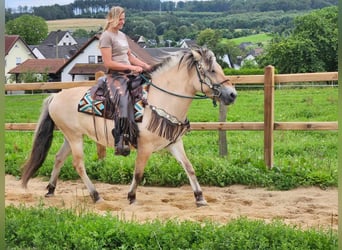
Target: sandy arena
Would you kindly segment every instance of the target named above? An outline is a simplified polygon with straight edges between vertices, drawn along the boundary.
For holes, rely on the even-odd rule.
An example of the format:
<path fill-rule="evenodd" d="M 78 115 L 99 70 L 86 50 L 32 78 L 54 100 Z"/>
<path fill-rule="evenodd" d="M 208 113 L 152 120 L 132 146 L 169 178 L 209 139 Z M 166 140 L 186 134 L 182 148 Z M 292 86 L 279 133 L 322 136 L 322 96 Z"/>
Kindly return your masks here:
<path fill-rule="evenodd" d="M 260 188 L 251 188 L 240 185 L 235 185 L 224 188 L 201 186 L 209 206 L 197 208 L 195 204 L 193 193 L 190 186 L 185 186 L 177 188 L 151 187 L 139 186 L 137 192 L 137 204 L 129 205 L 126 198 L 129 186 L 100 183 L 94 183 L 104 201 L 98 204 L 93 204 L 88 192 L 81 181 L 58 181 L 55 196 L 51 198 L 44 198 L 48 182 L 41 178 L 31 179 L 28 184 L 28 189 L 22 189 L 20 181 L 13 176 L 6 175 L 5 194 L 6 205 L 12 204 L 16 205 L 23 204 L 27 206 L 36 206 L 42 203 L 46 206 L 53 206 L 61 208 L 70 208 L 102 214 L 109 212 L 114 215 L 126 220 L 135 220 L 141 222 L 155 219 L 164 220 L 172 219 L 198 221 L 214 220 L 221 223 L 225 223 L 234 218 L 245 217 L 252 219 L 261 219 L 269 222 L 277 218 L 288 224 L 295 225 L 302 229 L 313 228 L 338 229 L 338 188 L 330 188 L 323 190 L 317 187 L 299 188 L 288 191 L 271 191 Z"/>

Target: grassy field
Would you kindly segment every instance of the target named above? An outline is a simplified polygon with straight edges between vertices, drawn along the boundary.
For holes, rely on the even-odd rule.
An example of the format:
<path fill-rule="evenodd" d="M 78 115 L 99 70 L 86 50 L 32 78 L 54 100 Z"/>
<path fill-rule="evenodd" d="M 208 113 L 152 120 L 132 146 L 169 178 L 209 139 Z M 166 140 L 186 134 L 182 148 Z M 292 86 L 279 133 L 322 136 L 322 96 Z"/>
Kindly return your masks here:
<path fill-rule="evenodd" d="M 95 31 L 99 30 L 99 28 L 104 26 L 106 20 L 102 19 L 84 18 L 77 18 L 75 19 L 51 20 L 47 21 L 46 21 L 48 25 L 48 31 L 51 32 L 51 31 L 64 30 L 73 31 L 77 29 L 84 29 L 88 31 Z"/>
<path fill-rule="evenodd" d="M 270 34 L 262 33 L 261 34 L 257 34 L 243 37 L 232 39 L 230 39 L 236 43 L 236 44 L 240 44 L 244 42 L 250 42 L 255 44 L 260 43 L 264 43 L 264 44 L 268 42 L 272 37 Z"/>
<path fill-rule="evenodd" d="M 271 171 L 266 169 L 263 159 L 263 131 L 227 131 L 229 153 L 227 157 L 220 157 L 218 151 L 218 133 L 214 131 L 192 131 L 184 137 L 185 149 L 196 170 L 200 182 L 204 185 L 224 186 L 232 184 L 240 184 L 278 189 L 289 189 L 300 186 L 316 185 L 321 187 L 332 186 L 337 186 L 337 131 L 276 131 L 274 138 L 274 167 Z M 275 121 L 337 121 L 337 88 L 324 88 L 288 89 L 277 90 L 275 100 Z M 94 143 L 86 138 L 85 143 L 86 161 L 90 178 L 105 182 L 127 184 L 131 181 L 135 151 L 124 161 L 119 158 L 107 157 L 105 161 L 98 162 Z M 160 151 L 152 156 L 146 168 L 144 184 L 148 185 L 169 186 L 177 186 L 189 183 L 184 171 L 179 172 L 179 166 L 173 157 L 165 151 Z M 5 122 L 36 122 L 38 118 L 41 104 L 46 95 L 6 96 Z M 228 121 L 237 122 L 263 121 L 263 92 L 256 90 L 251 91 L 240 91 L 237 102 L 228 109 Z M 23 132 L 7 131 L 6 136 L 6 160 L 6 173 L 20 176 L 20 167 L 29 152 L 33 134 L 29 132 Z M 189 121 L 218 121 L 218 108 L 214 108 L 209 100 L 193 102 L 189 113 Z M 55 154 L 63 140 L 60 132 L 55 132 L 55 140 L 45 163 L 39 171 L 39 175 L 50 176 Z M 78 175 L 71 166 L 71 159 L 68 159 L 61 173 L 61 179 L 77 179 Z M 112 155 L 112 149 L 107 149 L 108 155 Z M 113 170 L 112 165 L 120 166 Z"/>

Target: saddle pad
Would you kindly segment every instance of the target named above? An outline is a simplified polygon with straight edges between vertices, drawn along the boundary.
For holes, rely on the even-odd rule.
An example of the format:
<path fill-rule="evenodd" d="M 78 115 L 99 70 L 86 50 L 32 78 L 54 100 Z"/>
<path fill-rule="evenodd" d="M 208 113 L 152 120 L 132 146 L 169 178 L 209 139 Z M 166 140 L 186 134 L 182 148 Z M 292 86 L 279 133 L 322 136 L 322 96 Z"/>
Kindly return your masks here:
<path fill-rule="evenodd" d="M 84 113 L 93 115 L 103 117 L 107 119 L 113 119 L 113 117 L 106 117 L 104 113 L 105 107 L 103 103 L 103 101 L 97 100 L 93 100 L 90 93 L 90 90 L 88 90 L 79 102 L 78 107 L 78 111 Z M 135 120 L 136 122 L 140 122 L 142 121 L 143 113 L 144 115 L 145 104 L 143 100 L 147 100 L 148 90 L 148 86 L 147 84 L 143 84 L 142 93 L 142 98 L 144 99 L 137 101 L 134 105 L 134 112 Z"/>
<path fill-rule="evenodd" d="M 145 82 L 142 86 L 142 96 L 141 100 L 138 100 L 134 105 L 134 113 L 135 121 L 137 122 L 141 122 L 144 112 L 145 107 L 145 103 L 147 103 L 148 87 L 148 86 Z"/>
<path fill-rule="evenodd" d="M 80 112 L 94 115 L 104 117 L 104 105 L 102 101 L 94 100 L 92 98 L 90 94 L 90 90 L 88 90 L 79 102 L 78 107 L 78 111 Z"/>

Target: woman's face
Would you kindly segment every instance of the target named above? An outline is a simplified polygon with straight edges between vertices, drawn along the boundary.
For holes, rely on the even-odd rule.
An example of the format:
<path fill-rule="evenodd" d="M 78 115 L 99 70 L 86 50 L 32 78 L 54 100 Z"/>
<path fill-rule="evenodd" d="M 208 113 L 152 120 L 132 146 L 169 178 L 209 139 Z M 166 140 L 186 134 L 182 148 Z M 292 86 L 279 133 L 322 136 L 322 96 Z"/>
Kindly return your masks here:
<path fill-rule="evenodd" d="M 125 13 L 122 13 L 119 18 L 118 24 L 115 28 L 115 29 L 120 30 L 122 29 L 125 22 Z"/>

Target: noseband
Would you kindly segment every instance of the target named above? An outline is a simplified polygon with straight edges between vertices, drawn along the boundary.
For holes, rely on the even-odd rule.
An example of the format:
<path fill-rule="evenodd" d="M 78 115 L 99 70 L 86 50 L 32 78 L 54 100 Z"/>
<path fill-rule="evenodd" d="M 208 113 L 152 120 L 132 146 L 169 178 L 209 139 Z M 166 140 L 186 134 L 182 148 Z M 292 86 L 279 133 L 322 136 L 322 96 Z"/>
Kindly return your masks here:
<path fill-rule="evenodd" d="M 219 83 L 213 83 L 211 79 L 206 75 L 201 64 L 198 62 L 196 62 L 195 67 L 196 65 L 196 69 L 197 75 L 201 84 L 201 92 L 204 93 L 203 86 L 204 85 L 208 86 L 213 92 L 213 97 L 215 97 L 219 98 L 221 95 L 222 94 L 221 89 L 221 85 L 226 82 L 230 80 L 228 79 L 224 80 Z"/>

